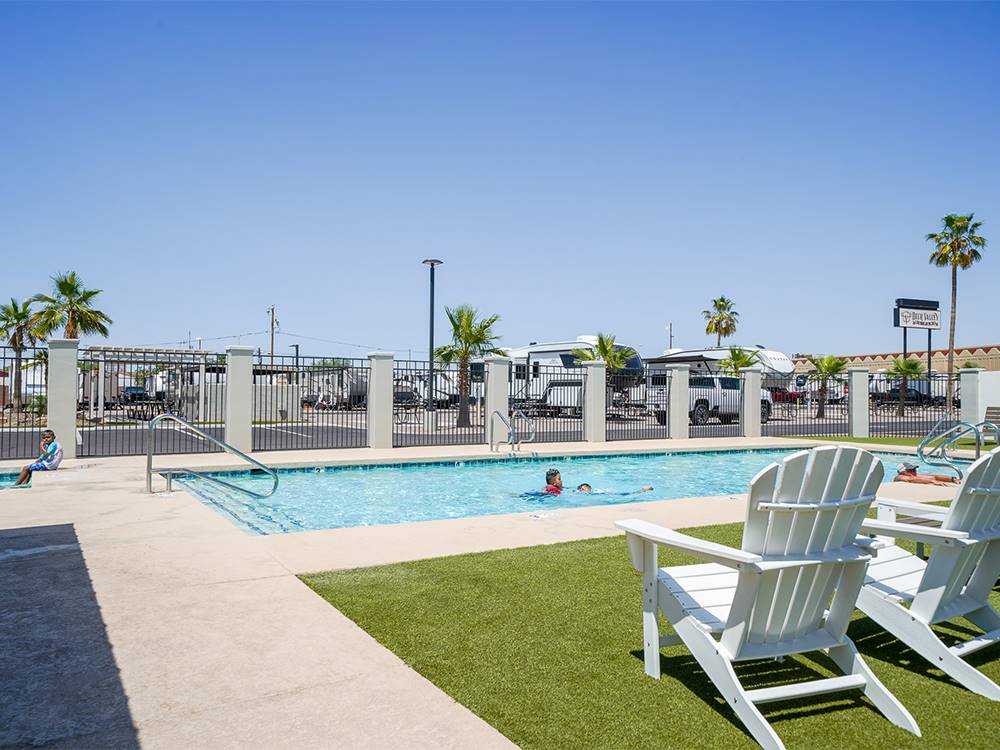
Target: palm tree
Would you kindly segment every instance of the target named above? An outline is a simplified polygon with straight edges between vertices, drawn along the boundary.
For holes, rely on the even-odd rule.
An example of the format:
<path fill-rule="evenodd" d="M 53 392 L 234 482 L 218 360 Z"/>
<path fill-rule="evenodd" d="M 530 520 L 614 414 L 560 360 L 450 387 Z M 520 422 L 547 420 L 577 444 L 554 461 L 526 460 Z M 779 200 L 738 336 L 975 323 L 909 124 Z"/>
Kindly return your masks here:
<path fill-rule="evenodd" d="M 44 307 L 37 313 L 38 327 L 48 335 L 63 327 L 63 338 L 77 338 L 82 334 L 97 334 L 103 337 L 108 337 L 108 325 L 113 322 L 105 313 L 92 307 L 92 303 L 103 291 L 98 289 L 86 289 L 76 272 L 71 271 L 53 276 L 53 295 L 37 294 L 32 300 L 42 303 Z"/>
<path fill-rule="evenodd" d="M 734 301 L 724 296 L 712 300 L 712 307 L 701 312 L 707 322 L 706 329 L 706 334 L 715 334 L 717 338 L 717 347 L 721 347 L 721 338 L 733 335 L 737 328 L 739 313 L 734 310 Z"/>
<path fill-rule="evenodd" d="M 638 356 L 636 351 L 629 347 L 616 344 L 616 335 L 599 333 L 596 348 L 580 348 L 572 350 L 571 355 L 578 364 L 585 361 L 603 361 L 606 366 L 606 383 L 610 386 L 616 373 L 626 368 L 630 360 Z"/>
<path fill-rule="evenodd" d="M 808 376 L 811 380 L 819 382 L 818 396 L 817 419 L 825 418 L 825 408 L 830 380 L 839 381 L 847 367 L 847 360 L 833 355 L 827 355 L 822 357 L 810 357 L 809 360 L 815 370 Z"/>
<path fill-rule="evenodd" d="M 737 347 L 731 347 L 729 350 L 729 356 L 719 362 L 720 369 L 726 374 L 736 376 L 742 370 L 751 367 L 759 362 L 759 352 L 751 350 L 747 350 Z"/>
<path fill-rule="evenodd" d="M 13 393 L 12 397 L 13 419 L 19 419 L 22 403 L 22 360 L 24 349 L 35 344 L 37 340 L 44 337 L 37 324 L 36 316 L 31 307 L 31 299 L 20 303 L 12 297 L 10 303 L 0 305 L 0 335 L 13 350 L 15 359 L 13 378 Z"/>
<path fill-rule="evenodd" d="M 892 366 L 887 372 L 891 375 L 900 378 L 899 394 L 899 398 L 897 410 L 897 416 L 903 417 L 905 413 L 904 409 L 908 394 L 908 385 L 909 379 L 922 375 L 925 371 L 923 363 L 918 360 L 908 359 L 895 359 Z"/>
<path fill-rule="evenodd" d="M 461 305 L 453 309 L 446 308 L 446 312 L 452 328 L 452 342 L 436 349 L 433 355 L 447 365 L 456 362 L 459 366 L 458 386 L 459 394 L 459 411 L 455 427 L 467 427 L 471 425 L 469 406 L 470 384 L 470 364 L 471 358 L 503 353 L 494 343 L 500 339 L 491 329 L 500 319 L 497 314 L 478 320 L 478 311 L 470 305 Z"/>
<path fill-rule="evenodd" d="M 977 233 L 983 222 L 974 222 L 974 213 L 968 215 L 950 214 L 942 219 L 942 231 L 926 235 L 926 240 L 934 243 L 935 247 L 930 256 L 930 263 L 939 267 L 951 267 L 951 301 L 949 335 L 949 344 L 947 360 L 948 383 L 947 408 L 950 413 L 953 407 L 954 385 L 953 380 L 957 293 L 957 273 L 959 269 L 968 269 L 982 258 L 980 251 L 987 245 L 986 239 Z"/>

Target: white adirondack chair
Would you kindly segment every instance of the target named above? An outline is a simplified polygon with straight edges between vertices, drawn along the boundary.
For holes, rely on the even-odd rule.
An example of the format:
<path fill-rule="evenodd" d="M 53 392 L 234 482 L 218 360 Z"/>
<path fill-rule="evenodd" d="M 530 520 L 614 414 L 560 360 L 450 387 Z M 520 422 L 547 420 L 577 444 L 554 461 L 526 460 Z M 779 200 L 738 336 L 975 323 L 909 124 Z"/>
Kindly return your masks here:
<path fill-rule="evenodd" d="M 878 499 L 878 519 L 866 519 L 861 529 L 866 532 L 933 545 L 928 561 L 894 545 L 879 550 L 870 567 L 858 601 L 858 608 L 924 658 L 970 690 L 996 701 L 1000 699 L 1000 686 L 963 660 L 970 654 L 1000 641 L 1000 615 L 987 601 L 1000 573 L 1000 448 L 977 460 L 969 469 L 949 507 Z M 986 632 L 949 648 L 938 637 L 930 626 L 962 616 Z"/>
<path fill-rule="evenodd" d="M 762 470 L 752 481 L 741 550 L 698 539 L 642 520 L 618 521 L 617 526 L 625 530 L 632 563 L 643 575 L 643 618 L 645 673 L 660 679 L 660 646 L 683 643 L 760 745 L 769 750 L 785 747 L 756 704 L 859 688 L 891 722 L 919 736 L 919 728 L 910 714 L 868 668 L 845 633 L 871 556 L 856 544 L 858 531 L 883 477 L 883 466 L 870 452 L 848 447 L 826 447 L 795 454 Z M 733 669 L 734 662 L 774 658 L 824 649 L 845 675 L 774 687 L 745 690 Z M 657 549 L 660 544 L 699 556 L 712 562 L 658 569 Z M 663 610 L 677 635 L 660 636 L 658 612 Z"/>

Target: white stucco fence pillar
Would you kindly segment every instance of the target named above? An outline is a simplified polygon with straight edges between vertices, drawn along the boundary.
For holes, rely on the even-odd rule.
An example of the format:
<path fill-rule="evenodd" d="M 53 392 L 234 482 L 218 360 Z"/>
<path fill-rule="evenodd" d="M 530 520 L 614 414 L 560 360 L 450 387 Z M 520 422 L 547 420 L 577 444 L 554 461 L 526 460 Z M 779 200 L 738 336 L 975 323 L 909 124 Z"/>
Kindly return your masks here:
<path fill-rule="evenodd" d="M 607 394 L 606 364 L 601 360 L 583 362 L 584 380 L 584 389 L 582 411 L 584 434 L 584 442 L 605 442 L 607 437 L 606 426 Z"/>
<path fill-rule="evenodd" d="M 674 439 L 688 439 L 690 435 L 690 419 L 689 415 L 690 407 L 689 385 L 690 371 L 689 365 L 673 365 L 668 368 L 670 375 L 669 406 L 669 438 Z"/>
<path fill-rule="evenodd" d="M 761 436 L 761 392 L 762 368 L 758 366 L 741 369 L 742 379 L 742 389 L 740 403 L 740 422 L 743 437 L 754 438 Z"/>
<path fill-rule="evenodd" d="M 870 374 L 868 368 L 848 368 L 848 436 L 854 438 L 870 438 L 870 416 L 869 405 L 870 395 L 869 382 Z"/>
<path fill-rule="evenodd" d="M 368 446 L 372 448 L 393 448 L 392 428 L 393 424 L 393 400 L 394 396 L 393 379 L 394 360 L 392 352 L 372 352 L 368 354 L 369 364 L 368 392 L 367 397 L 367 424 Z"/>
<path fill-rule="evenodd" d="M 252 451 L 253 389 L 253 347 L 229 346 L 226 350 L 225 428 L 224 428 L 225 442 L 243 452 Z"/>
<path fill-rule="evenodd" d="M 509 357 L 497 356 L 487 356 L 484 360 L 486 380 L 485 406 L 486 426 L 486 442 L 494 444 L 507 441 L 509 437 L 509 432 L 505 424 L 494 412 L 499 412 L 505 419 L 509 419 L 509 385 L 511 361 Z"/>
<path fill-rule="evenodd" d="M 960 417 L 961 421 L 975 424 L 982 420 L 985 413 L 985 406 L 982 402 L 981 395 L 981 379 L 985 371 L 981 369 L 970 369 L 959 369 L 959 383 Z"/>
<path fill-rule="evenodd" d="M 980 371 L 978 394 L 979 405 L 978 414 L 974 423 L 984 421 L 987 410 L 991 407 L 1000 407 L 1000 371 Z M 961 396 L 964 404 L 964 392 Z"/>
<path fill-rule="evenodd" d="M 77 432 L 76 421 L 79 380 L 77 365 L 78 339 L 49 339 L 48 346 L 47 427 L 55 432 L 57 440 L 62 445 L 64 458 L 71 459 L 77 457 Z"/>

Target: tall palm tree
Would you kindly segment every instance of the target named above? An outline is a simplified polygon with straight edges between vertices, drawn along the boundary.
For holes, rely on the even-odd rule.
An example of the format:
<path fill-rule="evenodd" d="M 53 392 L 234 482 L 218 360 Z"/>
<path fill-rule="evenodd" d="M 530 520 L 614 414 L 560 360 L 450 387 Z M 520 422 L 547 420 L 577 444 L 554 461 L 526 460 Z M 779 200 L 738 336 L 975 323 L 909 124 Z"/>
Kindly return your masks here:
<path fill-rule="evenodd" d="M 900 379 L 898 407 L 897 408 L 897 416 L 903 417 L 905 413 L 905 405 L 908 395 L 908 385 L 910 379 L 921 376 L 925 371 L 923 363 L 918 360 L 910 359 L 895 359 L 892 366 L 888 371 L 889 374 Z"/>
<path fill-rule="evenodd" d="M 37 294 L 32 300 L 42 303 L 44 307 L 37 313 L 38 327 L 48 335 L 63 327 L 63 338 L 77 338 L 82 334 L 97 334 L 103 337 L 108 337 L 108 326 L 113 321 L 103 312 L 94 308 L 92 304 L 102 290 L 85 288 L 79 276 L 73 271 L 52 276 L 53 286 L 53 295 Z"/>
<path fill-rule="evenodd" d="M 722 371 L 729 375 L 738 375 L 741 370 L 751 367 L 759 363 L 759 352 L 751 350 L 747 350 L 737 347 L 731 347 L 729 350 L 729 356 L 719 362 L 719 366 Z"/>
<path fill-rule="evenodd" d="M 630 360 L 638 356 L 636 350 L 623 345 L 617 345 L 615 335 L 599 333 L 596 348 L 579 348 L 572 350 L 571 354 L 577 363 L 588 361 L 604 361 L 606 366 L 606 384 L 611 385 L 615 374 L 626 368 Z"/>
<path fill-rule="evenodd" d="M 478 319 L 478 311 L 470 305 L 461 305 L 453 309 L 446 307 L 446 313 L 452 328 L 452 342 L 436 349 L 433 355 L 446 364 L 459 363 L 458 383 L 459 397 L 459 409 L 456 427 L 467 427 L 471 425 L 469 406 L 470 384 L 470 364 L 471 358 L 503 353 L 495 344 L 500 339 L 491 328 L 501 319 L 496 314 L 482 319 Z"/>
<path fill-rule="evenodd" d="M 927 241 L 933 242 L 935 247 L 930 256 L 930 263 L 939 267 L 951 267 L 951 303 L 947 363 L 948 379 L 947 408 L 950 413 L 953 407 L 954 385 L 953 381 L 957 294 L 957 273 L 959 269 L 968 269 L 982 258 L 980 250 L 985 248 L 987 242 L 985 238 L 977 234 L 983 223 L 974 221 L 974 213 L 964 215 L 951 213 L 942 219 L 942 231 L 929 233 L 926 237 Z"/>
<path fill-rule="evenodd" d="M 31 307 L 31 299 L 20 303 L 12 297 L 10 303 L 0 305 L 0 335 L 14 352 L 15 363 L 13 369 L 12 396 L 13 418 L 19 420 L 22 404 L 22 359 L 25 348 L 33 346 L 37 340 L 44 337 L 37 324 L 36 316 Z"/>
<path fill-rule="evenodd" d="M 734 310 L 734 301 L 724 296 L 720 296 L 712 301 L 710 309 L 704 310 L 702 314 L 706 321 L 706 334 L 715 334 L 717 338 L 717 347 L 721 347 L 721 339 L 733 335 L 736 331 L 739 317 L 739 313 Z"/>
<path fill-rule="evenodd" d="M 825 408 L 830 380 L 836 382 L 842 378 L 847 366 L 847 360 L 833 355 L 827 355 L 822 357 L 810 357 L 809 361 L 815 370 L 808 376 L 811 380 L 819 382 L 818 396 L 817 419 L 825 418 Z"/>

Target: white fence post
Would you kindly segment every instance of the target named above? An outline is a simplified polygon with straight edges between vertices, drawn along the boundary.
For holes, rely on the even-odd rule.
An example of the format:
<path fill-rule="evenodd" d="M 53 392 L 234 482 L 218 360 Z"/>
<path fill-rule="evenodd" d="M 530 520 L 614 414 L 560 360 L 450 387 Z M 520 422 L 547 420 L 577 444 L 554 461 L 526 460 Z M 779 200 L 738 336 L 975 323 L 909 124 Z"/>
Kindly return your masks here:
<path fill-rule="evenodd" d="M 237 346 L 228 346 L 226 352 L 225 427 L 224 428 L 225 442 L 243 452 L 252 451 L 253 423 L 253 347 Z"/>
<path fill-rule="evenodd" d="M 78 339 L 49 339 L 48 344 L 47 428 L 53 431 L 62 447 L 64 458 L 71 459 L 77 457 L 77 432 L 76 421 L 79 378 L 77 365 Z"/>
<path fill-rule="evenodd" d="M 368 446 L 372 448 L 393 448 L 393 401 L 394 397 L 393 378 L 394 359 L 392 352 L 372 352 L 368 354 L 369 364 L 369 373 L 367 403 L 367 424 Z"/>
<path fill-rule="evenodd" d="M 673 365 L 668 368 L 670 373 L 669 410 L 669 435 L 671 439 L 688 439 L 690 435 L 690 408 L 689 385 L 690 369 L 689 365 Z"/>
<path fill-rule="evenodd" d="M 509 379 L 511 362 L 510 358 L 494 355 L 485 357 L 484 362 L 486 381 L 485 406 L 486 428 L 486 440 L 493 443 L 506 442 L 509 438 L 509 431 L 503 422 L 495 416 L 495 412 L 501 413 L 506 420 L 509 416 Z"/>
<path fill-rule="evenodd" d="M 996 371 L 980 371 L 978 394 L 979 407 L 977 415 L 973 423 L 977 423 L 984 420 L 986 415 L 987 410 L 991 407 L 1000 407 L 1000 372 Z M 961 398 L 964 406 L 964 394 Z"/>
<path fill-rule="evenodd" d="M 869 384 L 870 374 L 868 368 L 848 368 L 848 436 L 854 438 L 870 438 L 870 391 Z"/>
<path fill-rule="evenodd" d="M 743 376 L 740 404 L 740 421 L 743 437 L 756 438 L 761 436 L 761 389 L 762 369 L 759 365 L 740 370 Z"/>
<path fill-rule="evenodd" d="M 985 405 L 981 403 L 981 377 L 985 370 L 980 369 L 969 369 L 959 369 L 959 383 L 960 417 L 961 421 L 975 424 L 981 421 L 985 412 Z"/>
<path fill-rule="evenodd" d="M 602 360 L 583 361 L 584 375 L 584 400 L 582 408 L 582 413 L 584 433 L 584 442 L 605 442 L 607 437 L 606 432 L 607 389 L 606 364 Z"/>

